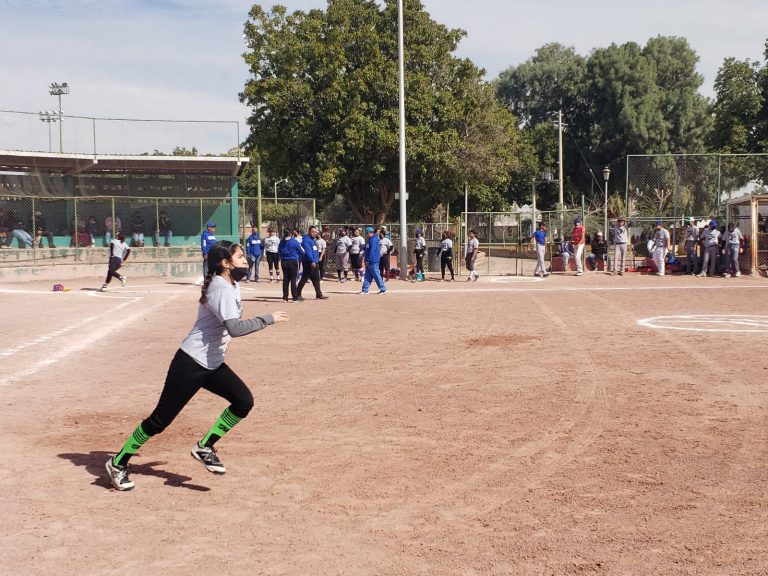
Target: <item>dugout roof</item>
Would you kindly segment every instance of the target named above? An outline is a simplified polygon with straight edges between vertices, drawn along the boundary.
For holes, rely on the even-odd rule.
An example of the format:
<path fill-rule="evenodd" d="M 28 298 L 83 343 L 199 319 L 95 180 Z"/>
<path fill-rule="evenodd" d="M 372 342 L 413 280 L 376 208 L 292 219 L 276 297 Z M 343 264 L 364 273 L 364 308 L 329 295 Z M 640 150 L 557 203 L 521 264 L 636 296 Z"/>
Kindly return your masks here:
<path fill-rule="evenodd" d="M 174 156 L 131 156 L 70 154 L 0 150 L 0 172 L 28 173 L 33 172 L 48 174 L 72 175 L 143 174 L 155 175 L 160 174 L 208 175 L 237 177 L 241 175 L 248 160 L 244 157 Z"/>

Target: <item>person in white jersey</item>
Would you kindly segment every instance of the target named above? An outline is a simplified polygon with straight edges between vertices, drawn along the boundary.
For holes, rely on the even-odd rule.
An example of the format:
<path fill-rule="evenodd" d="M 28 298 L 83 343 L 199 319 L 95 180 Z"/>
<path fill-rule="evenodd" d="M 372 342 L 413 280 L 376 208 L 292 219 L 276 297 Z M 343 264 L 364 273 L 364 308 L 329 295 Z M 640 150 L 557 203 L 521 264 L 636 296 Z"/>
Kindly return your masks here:
<path fill-rule="evenodd" d="M 628 232 L 624 217 L 619 217 L 616 222 L 613 228 L 614 255 L 613 274 L 624 275 L 628 241 Z"/>
<path fill-rule="evenodd" d="M 208 252 L 208 271 L 202 289 L 196 322 L 176 353 L 169 367 L 164 386 L 157 405 L 150 415 L 137 426 L 120 451 L 106 462 L 107 474 L 114 488 L 121 491 L 133 489 L 134 484 L 129 477 L 128 462 L 150 438 L 163 432 L 201 388 L 205 389 L 227 400 L 229 404 L 206 434 L 192 447 L 191 454 L 194 459 L 202 463 L 209 472 L 222 475 L 227 470 L 218 457 L 214 444 L 250 413 L 254 403 L 252 394 L 248 387 L 224 361 L 230 338 L 244 336 L 263 329 L 276 322 L 287 321 L 287 315 L 280 311 L 243 320 L 239 281 L 245 278 L 247 271 L 247 261 L 241 246 L 224 241 L 213 245 Z"/>
<path fill-rule="evenodd" d="M 356 281 L 362 281 L 363 273 L 363 262 L 364 248 L 367 240 L 361 235 L 361 228 L 355 227 L 351 238 L 350 239 L 352 243 L 349 250 L 351 266 L 354 272 Z"/>
<path fill-rule="evenodd" d="M 107 275 L 104 283 L 100 289 L 101 292 L 106 291 L 112 278 L 115 277 L 120 281 L 122 286 L 126 286 L 127 276 L 119 274 L 117 271 L 127 259 L 130 254 L 130 248 L 125 242 L 125 237 L 121 232 L 115 239 L 111 240 L 109 247 L 110 251 L 110 255 Z"/>
<path fill-rule="evenodd" d="M 479 241 L 476 236 L 476 231 L 473 229 L 468 232 L 468 240 L 465 257 L 465 262 L 468 273 L 467 281 L 477 281 L 479 276 L 475 270 L 475 263 L 479 249 Z"/>
<path fill-rule="evenodd" d="M 338 232 L 338 236 L 335 243 L 335 259 L 338 282 L 342 283 L 347 281 L 350 264 L 349 251 L 352 245 L 352 241 L 349 237 L 345 228 L 341 228 Z M 344 278 L 340 275 L 344 272 Z"/>
<path fill-rule="evenodd" d="M 455 281 L 455 278 L 453 266 L 453 244 L 450 231 L 444 231 L 440 245 L 441 267 L 441 281 L 445 281 L 445 271 L 447 267 L 451 275 L 451 282 Z"/>
<path fill-rule="evenodd" d="M 276 275 L 276 281 L 280 283 L 279 250 L 280 240 L 275 229 L 271 227 L 268 230 L 268 236 L 264 239 L 265 247 L 265 252 L 267 257 L 269 276 L 269 282 L 273 283 L 273 268 Z"/>
<path fill-rule="evenodd" d="M 389 282 L 390 262 L 390 254 L 394 247 L 393 243 L 388 237 L 387 227 L 381 226 L 378 233 L 380 239 L 379 248 L 380 253 L 379 270 L 381 276 L 384 282 Z"/>

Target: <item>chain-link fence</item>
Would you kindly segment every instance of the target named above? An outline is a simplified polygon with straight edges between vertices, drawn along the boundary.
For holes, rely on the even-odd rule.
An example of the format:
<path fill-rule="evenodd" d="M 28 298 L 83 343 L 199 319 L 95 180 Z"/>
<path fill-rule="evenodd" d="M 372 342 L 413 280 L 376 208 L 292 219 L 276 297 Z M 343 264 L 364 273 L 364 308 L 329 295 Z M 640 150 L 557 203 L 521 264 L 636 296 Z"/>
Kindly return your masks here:
<path fill-rule="evenodd" d="M 0 233 L 3 247 L 33 248 L 96 247 L 107 246 L 112 238 L 122 232 L 132 247 L 163 247 L 197 245 L 200 234 L 209 220 L 217 223 L 217 233 L 222 237 L 239 237 L 233 218 L 235 212 L 230 198 L 148 198 L 102 197 L 71 198 L 12 196 L 0 196 Z"/>
<path fill-rule="evenodd" d="M 597 218 L 593 224 L 590 216 L 584 214 L 581 208 L 570 208 L 559 211 L 544 212 L 530 209 L 514 212 L 497 212 L 463 213 L 461 218 L 467 225 L 462 227 L 460 253 L 463 254 L 467 243 L 469 230 L 474 230 L 480 245 L 480 256 L 476 262 L 476 270 L 491 275 L 532 275 L 535 268 L 537 256 L 531 242 L 532 236 L 540 221 L 547 226 L 546 260 L 551 271 L 562 271 L 562 259 L 560 255 L 563 241 L 569 240 L 574 220 L 577 216 L 584 221 L 587 231 L 592 227 L 597 228 Z"/>
<path fill-rule="evenodd" d="M 307 198 L 271 198 L 262 200 L 261 211 L 262 233 L 264 229 L 273 228 L 280 234 L 286 229 L 293 229 L 306 230 L 310 224 L 317 224 L 316 217 L 316 200 Z M 259 214 L 258 199 L 250 197 L 243 197 L 239 199 L 240 205 L 239 211 L 241 236 L 245 239 L 250 233 L 250 228 L 259 224 Z"/>
<path fill-rule="evenodd" d="M 725 204 L 730 200 L 757 192 L 765 191 L 768 180 L 768 154 L 736 155 L 715 154 L 665 155 L 631 155 L 627 157 L 626 198 L 627 213 L 630 217 L 669 218 L 673 220 L 687 216 L 704 217 L 724 215 Z"/>

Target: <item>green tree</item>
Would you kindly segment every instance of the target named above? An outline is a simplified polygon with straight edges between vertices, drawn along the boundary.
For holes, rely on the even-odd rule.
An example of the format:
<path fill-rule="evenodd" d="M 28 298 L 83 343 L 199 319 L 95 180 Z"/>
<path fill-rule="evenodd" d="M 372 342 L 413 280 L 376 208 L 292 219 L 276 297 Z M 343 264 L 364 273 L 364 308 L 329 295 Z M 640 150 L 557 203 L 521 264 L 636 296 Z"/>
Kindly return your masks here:
<path fill-rule="evenodd" d="M 734 58 L 726 58 L 718 71 L 715 82 L 716 99 L 712 107 L 712 112 L 715 118 L 710 140 L 711 147 L 717 151 L 725 153 L 747 153 L 757 151 L 759 135 L 758 119 L 764 104 L 761 88 L 758 82 L 761 71 L 759 63 L 746 60 L 741 61 Z"/>
<path fill-rule="evenodd" d="M 240 98 L 252 108 L 248 146 L 257 151 L 271 173 L 288 175 L 298 188 L 310 190 L 327 203 L 340 193 L 360 222 L 382 222 L 391 211 L 398 188 L 397 1 L 388 0 L 380 4 L 372 0 L 329 0 L 327 9 L 289 14 L 279 5 L 268 11 L 255 4 L 244 31 L 250 49 L 244 56 L 252 75 Z M 433 22 L 418 0 L 405 0 L 407 167 L 410 200 L 424 211 L 437 198 L 452 199 L 459 191 L 468 166 L 457 164 L 456 155 L 472 147 L 461 131 L 462 121 L 467 118 L 466 99 L 480 89 L 482 72 L 470 62 L 452 55 L 464 33 Z M 496 165 L 483 174 L 484 183 L 502 181 Z M 486 124 L 489 140 L 500 134 L 499 130 Z M 516 142 L 502 130 L 500 135 L 508 145 Z"/>

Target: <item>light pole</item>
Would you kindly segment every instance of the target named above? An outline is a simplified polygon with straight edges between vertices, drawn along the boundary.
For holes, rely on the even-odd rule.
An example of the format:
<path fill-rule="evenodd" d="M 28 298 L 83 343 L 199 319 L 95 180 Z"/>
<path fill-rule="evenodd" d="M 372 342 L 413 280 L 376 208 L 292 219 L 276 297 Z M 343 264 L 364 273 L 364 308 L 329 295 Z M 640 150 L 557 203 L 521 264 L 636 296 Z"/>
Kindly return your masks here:
<path fill-rule="evenodd" d="M 404 59 L 404 17 L 403 0 L 398 0 L 398 84 L 399 106 L 399 193 L 400 225 L 401 229 L 399 257 L 400 271 L 400 278 L 404 280 L 407 278 L 408 251 L 407 244 L 407 217 L 406 206 L 407 196 L 406 173 L 406 136 Z"/>
<path fill-rule="evenodd" d="M 604 237 L 607 242 L 608 239 L 608 194 L 609 192 L 608 187 L 608 183 L 611 172 L 610 168 L 607 165 L 602 171 L 605 184 L 604 216 Z"/>
<path fill-rule="evenodd" d="M 67 82 L 61 84 L 53 82 L 49 84 L 49 94 L 51 95 L 58 96 L 58 116 L 60 136 L 60 153 L 63 153 L 63 124 L 61 100 L 61 96 L 71 93 Z"/>
<path fill-rule="evenodd" d="M 48 124 L 49 144 L 49 153 L 52 152 L 51 123 L 60 122 L 61 118 L 58 112 L 46 110 L 39 112 L 39 117 L 40 121 Z"/>
<path fill-rule="evenodd" d="M 274 184 L 274 200 L 275 206 L 277 203 L 277 188 L 278 184 L 285 182 L 289 180 L 286 178 L 278 180 Z"/>
<path fill-rule="evenodd" d="M 544 172 L 540 174 L 541 180 L 532 179 L 532 234 L 536 229 L 536 218 L 537 214 L 536 201 L 536 184 L 550 184 L 555 183 L 559 184 L 559 180 L 553 178 L 553 174 L 550 172 Z"/>

